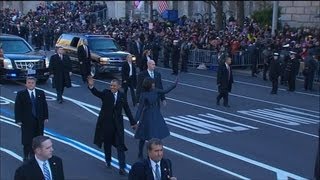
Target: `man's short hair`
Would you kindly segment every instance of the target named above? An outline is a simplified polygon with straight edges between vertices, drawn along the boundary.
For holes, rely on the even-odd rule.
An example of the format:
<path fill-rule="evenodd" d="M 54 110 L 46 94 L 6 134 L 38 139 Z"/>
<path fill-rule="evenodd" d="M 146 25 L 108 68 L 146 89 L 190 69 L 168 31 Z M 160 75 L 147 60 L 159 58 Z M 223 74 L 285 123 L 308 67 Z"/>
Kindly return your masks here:
<path fill-rule="evenodd" d="M 113 79 L 112 78 L 111 83 L 114 82 L 118 84 L 119 85 L 121 85 L 120 81 L 117 79 Z"/>
<path fill-rule="evenodd" d="M 157 138 L 153 138 L 148 141 L 146 146 L 147 150 L 147 151 L 151 151 L 152 149 L 152 145 L 159 145 L 163 146 L 163 144 L 161 140 Z"/>
<path fill-rule="evenodd" d="M 37 79 L 33 76 L 27 76 L 26 79 L 26 81 L 30 80 L 34 80 L 36 83 Z"/>
<path fill-rule="evenodd" d="M 32 148 L 34 152 L 37 148 L 41 148 L 43 142 L 51 138 L 47 136 L 43 136 L 39 135 L 41 136 L 37 136 L 33 138 L 32 143 Z"/>

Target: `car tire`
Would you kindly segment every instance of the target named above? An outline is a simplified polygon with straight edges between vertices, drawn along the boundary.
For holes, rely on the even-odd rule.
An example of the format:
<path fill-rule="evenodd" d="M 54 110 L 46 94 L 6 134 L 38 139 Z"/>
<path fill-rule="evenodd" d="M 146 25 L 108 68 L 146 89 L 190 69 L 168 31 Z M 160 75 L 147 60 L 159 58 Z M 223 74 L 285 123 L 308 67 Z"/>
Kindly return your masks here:
<path fill-rule="evenodd" d="M 99 73 L 98 70 L 99 72 L 98 67 L 95 63 L 92 63 L 90 69 L 90 74 L 92 77 L 97 78 Z"/>

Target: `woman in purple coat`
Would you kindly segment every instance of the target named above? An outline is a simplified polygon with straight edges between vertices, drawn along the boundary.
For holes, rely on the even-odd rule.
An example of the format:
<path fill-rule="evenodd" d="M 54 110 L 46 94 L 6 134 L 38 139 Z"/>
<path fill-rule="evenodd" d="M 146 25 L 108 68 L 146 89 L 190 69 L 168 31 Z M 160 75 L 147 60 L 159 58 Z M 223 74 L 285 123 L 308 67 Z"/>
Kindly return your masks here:
<path fill-rule="evenodd" d="M 143 148 L 146 140 L 150 140 L 148 139 L 155 138 L 162 139 L 170 135 L 170 133 L 166 123 L 160 111 L 159 100 L 161 95 L 165 94 L 169 92 L 175 88 L 178 82 L 178 77 L 174 84 L 168 88 L 164 90 L 155 88 L 155 83 L 153 78 L 147 77 L 149 78 L 144 79 L 142 86 L 143 86 L 144 90 L 140 97 L 139 102 L 138 110 L 137 110 L 135 118 L 138 122 L 138 127 L 134 137 L 139 140 L 139 149 L 138 158 L 143 160 Z"/>

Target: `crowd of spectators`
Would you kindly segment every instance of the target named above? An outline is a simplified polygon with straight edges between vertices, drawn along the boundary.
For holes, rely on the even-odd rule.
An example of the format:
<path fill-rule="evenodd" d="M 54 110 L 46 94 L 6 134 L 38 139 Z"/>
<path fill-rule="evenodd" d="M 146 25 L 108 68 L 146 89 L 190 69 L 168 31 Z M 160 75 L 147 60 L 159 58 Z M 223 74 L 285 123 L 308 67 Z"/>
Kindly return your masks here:
<path fill-rule="evenodd" d="M 193 19 L 182 16 L 178 21 L 174 23 L 166 21 L 154 20 L 151 29 L 148 21 L 139 19 L 130 21 L 121 19 L 102 19 L 101 14 L 93 13 L 107 8 L 107 4 L 103 4 L 81 1 L 67 1 L 65 2 L 59 2 L 42 4 L 37 7 L 35 11 L 31 10 L 25 15 L 15 10 L 9 9 L 1 10 L 1 24 L 2 32 L 15 34 L 25 38 L 27 40 L 31 40 L 36 47 L 48 50 L 53 47 L 55 42 L 62 32 L 80 32 L 102 34 L 107 34 L 115 38 L 124 50 L 130 51 L 129 43 L 138 37 L 143 44 L 145 48 L 152 49 L 153 52 L 163 50 L 163 54 L 170 54 L 174 40 L 178 41 L 181 46 L 181 52 L 186 54 L 193 49 L 199 49 L 208 50 L 216 52 L 226 52 L 234 56 L 244 52 L 251 53 L 249 49 L 257 49 L 259 54 L 269 46 L 275 51 L 279 51 L 284 47 L 289 47 L 289 49 L 296 52 L 300 56 L 301 62 L 305 59 L 310 49 L 320 49 L 320 32 L 319 28 L 302 27 L 298 28 L 292 28 L 285 24 L 281 29 L 277 31 L 274 37 L 271 36 L 271 26 L 262 26 L 257 22 L 249 18 L 245 18 L 244 24 L 240 25 L 232 16 L 227 20 L 227 24 L 223 30 L 217 31 L 212 21 L 207 20 L 203 21 Z"/>

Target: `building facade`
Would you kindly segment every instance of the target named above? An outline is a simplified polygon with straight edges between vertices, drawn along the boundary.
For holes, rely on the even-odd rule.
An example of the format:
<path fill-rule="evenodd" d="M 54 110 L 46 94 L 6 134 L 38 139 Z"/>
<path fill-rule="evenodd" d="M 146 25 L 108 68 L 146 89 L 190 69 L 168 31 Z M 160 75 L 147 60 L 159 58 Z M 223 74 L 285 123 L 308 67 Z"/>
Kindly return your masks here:
<path fill-rule="evenodd" d="M 320 15 L 320 1 L 279 1 L 279 6 L 281 9 L 281 15 L 279 19 L 282 24 L 286 23 L 293 27 L 307 26 L 320 27 L 320 18 L 315 17 Z M 140 9 L 134 8 L 133 1 L 96 1 L 96 3 L 106 3 L 108 7 L 108 18 L 124 18 L 127 16 L 131 18 L 137 18 L 150 19 L 150 2 L 152 2 L 153 9 L 157 9 L 158 5 L 158 1 L 143 1 L 143 4 Z M 215 9 L 203 1 L 167 1 L 170 9 L 178 10 L 178 16 L 180 17 L 184 15 L 190 18 L 199 19 L 203 19 L 215 16 Z M 12 8 L 22 12 L 23 13 L 27 13 L 31 9 L 35 9 L 39 5 L 56 1 L 0 1 L 0 5 L 1 9 L 6 8 Z M 245 1 L 244 6 L 244 10 L 245 16 L 250 16 L 254 12 L 262 9 L 268 6 L 272 6 L 273 1 Z M 231 16 L 237 17 L 236 5 L 236 1 L 223 1 L 223 9 L 225 17 L 227 18 Z"/>

